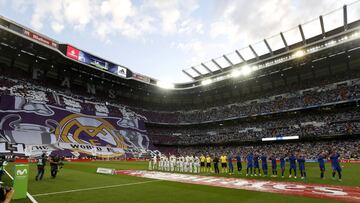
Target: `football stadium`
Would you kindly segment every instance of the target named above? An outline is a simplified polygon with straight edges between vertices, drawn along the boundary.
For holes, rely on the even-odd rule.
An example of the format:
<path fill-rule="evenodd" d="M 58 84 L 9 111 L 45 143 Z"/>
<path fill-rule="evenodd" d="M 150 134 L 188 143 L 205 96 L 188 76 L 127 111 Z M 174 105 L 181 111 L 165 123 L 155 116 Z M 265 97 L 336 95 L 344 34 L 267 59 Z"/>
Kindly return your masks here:
<path fill-rule="evenodd" d="M 56 39 L 4 16 L 0 16 L 0 202 L 29 203 L 85 202 L 89 203 L 116 202 L 180 203 L 191 202 L 360 202 L 360 0 L 343 6 L 303 23 L 298 19 L 298 25 L 286 31 L 278 30 L 275 36 L 263 36 L 261 40 L 230 52 L 186 68 L 179 72 L 188 78 L 190 82 L 172 83 L 148 76 L 116 61 L 106 59 L 101 52 L 91 53 L 80 46 Z"/>

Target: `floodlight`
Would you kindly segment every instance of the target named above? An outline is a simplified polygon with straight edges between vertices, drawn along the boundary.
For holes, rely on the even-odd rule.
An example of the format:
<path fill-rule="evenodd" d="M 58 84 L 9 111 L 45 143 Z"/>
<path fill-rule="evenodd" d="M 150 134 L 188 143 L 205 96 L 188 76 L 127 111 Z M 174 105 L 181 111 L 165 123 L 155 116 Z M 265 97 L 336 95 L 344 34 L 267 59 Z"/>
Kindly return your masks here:
<path fill-rule="evenodd" d="M 258 66 L 252 66 L 252 71 L 256 71 L 260 69 L 259 68 Z"/>
<path fill-rule="evenodd" d="M 166 82 L 159 81 L 158 80 L 156 85 L 159 87 L 166 89 L 172 89 L 176 86 L 174 84 Z"/>
<path fill-rule="evenodd" d="M 208 85 L 212 83 L 212 80 L 211 79 L 208 79 L 204 80 L 200 83 L 203 85 Z"/>
<path fill-rule="evenodd" d="M 246 65 L 243 67 L 242 67 L 241 71 L 242 75 L 246 76 L 250 74 L 252 72 L 252 68 Z"/>
<path fill-rule="evenodd" d="M 236 69 L 234 69 L 231 73 L 231 77 L 235 77 L 233 78 L 240 76 L 242 74 L 240 70 Z"/>
<path fill-rule="evenodd" d="M 305 53 L 303 50 L 300 50 L 296 51 L 293 55 L 293 57 L 298 58 L 302 57 L 306 54 Z"/>

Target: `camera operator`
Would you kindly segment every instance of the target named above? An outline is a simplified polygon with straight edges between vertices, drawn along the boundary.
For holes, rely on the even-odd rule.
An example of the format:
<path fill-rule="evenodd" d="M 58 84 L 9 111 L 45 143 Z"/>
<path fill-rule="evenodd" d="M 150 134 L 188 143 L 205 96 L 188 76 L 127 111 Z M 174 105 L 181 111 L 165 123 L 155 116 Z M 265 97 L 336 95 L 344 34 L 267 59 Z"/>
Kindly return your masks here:
<path fill-rule="evenodd" d="M 14 194 L 14 189 L 7 187 L 5 187 L 1 186 L 0 191 L 0 202 L 3 203 L 10 203 Z"/>
<path fill-rule="evenodd" d="M 5 203 L 9 203 L 13 197 L 14 191 L 12 188 L 5 186 L 1 185 L 4 183 L 2 182 L 1 181 L 3 176 L 5 172 L 5 167 L 7 164 L 6 158 L 5 155 L 0 155 L 0 202 Z"/>
<path fill-rule="evenodd" d="M 0 155 L 0 182 L 2 179 L 3 174 L 4 176 L 4 168 L 7 164 L 7 163 L 5 155 Z"/>
<path fill-rule="evenodd" d="M 52 155 L 51 157 L 50 155 L 50 160 L 51 174 L 52 178 L 56 178 L 57 172 L 58 172 L 58 168 L 61 163 L 61 161 L 58 155 Z"/>
<path fill-rule="evenodd" d="M 39 159 L 37 161 L 37 166 L 38 172 L 35 179 L 36 181 L 41 180 L 42 180 L 45 170 L 46 160 L 46 155 L 44 152 Z"/>

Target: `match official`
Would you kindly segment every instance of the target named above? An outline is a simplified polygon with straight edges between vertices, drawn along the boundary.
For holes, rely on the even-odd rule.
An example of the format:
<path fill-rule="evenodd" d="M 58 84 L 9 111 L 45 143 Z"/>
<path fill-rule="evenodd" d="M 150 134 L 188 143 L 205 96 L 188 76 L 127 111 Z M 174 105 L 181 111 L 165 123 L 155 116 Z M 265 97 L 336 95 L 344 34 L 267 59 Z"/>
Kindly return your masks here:
<path fill-rule="evenodd" d="M 214 169 L 216 174 L 219 174 L 219 165 L 218 167 L 219 162 L 219 158 L 215 155 L 214 159 L 213 160 Z"/>

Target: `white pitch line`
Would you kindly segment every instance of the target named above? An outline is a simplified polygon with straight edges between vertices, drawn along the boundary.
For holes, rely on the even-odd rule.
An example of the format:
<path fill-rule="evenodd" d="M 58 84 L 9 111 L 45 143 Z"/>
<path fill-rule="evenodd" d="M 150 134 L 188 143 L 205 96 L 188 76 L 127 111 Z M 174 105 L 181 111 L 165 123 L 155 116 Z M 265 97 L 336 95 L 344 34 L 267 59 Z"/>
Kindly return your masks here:
<path fill-rule="evenodd" d="M 88 188 L 78 189 L 63 191 L 55 192 L 45 193 L 37 194 L 33 195 L 34 197 L 45 196 L 58 194 L 69 193 L 85 191 L 95 190 L 100 189 L 112 188 L 125 186 L 136 185 L 149 183 L 154 182 L 158 182 L 163 180 L 153 180 L 149 181 L 146 181 L 130 183 L 107 186 L 95 187 Z"/>

